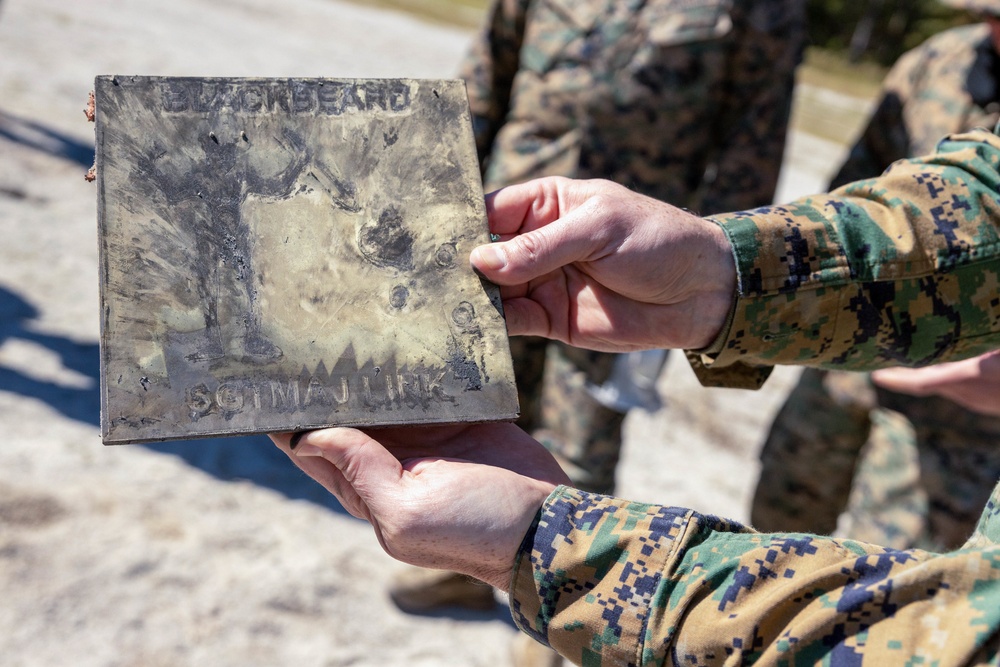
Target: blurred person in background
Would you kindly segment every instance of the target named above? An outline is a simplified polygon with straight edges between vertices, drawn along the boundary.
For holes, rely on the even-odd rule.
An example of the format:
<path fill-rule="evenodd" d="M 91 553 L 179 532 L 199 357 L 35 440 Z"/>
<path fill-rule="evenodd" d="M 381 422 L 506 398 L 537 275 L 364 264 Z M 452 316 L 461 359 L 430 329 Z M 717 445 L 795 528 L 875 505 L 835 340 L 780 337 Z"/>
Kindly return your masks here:
<path fill-rule="evenodd" d="M 836 535 L 897 548 L 955 549 L 969 537 L 1000 474 L 1000 417 L 971 410 L 945 394 L 903 392 L 908 370 L 880 377 L 898 378 L 893 385 L 866 374 L 806 369 L 773 423 L 761 453 L 762 468 L 751 511 L 751 524 L 763 531 L 801 531 Z M 876 107 L 867 126 L 831 183 L 831 188 L 880 174 L 897 160 L 931 153 L 945 135 L 978 127 L 993 128 L 1000 119 L 1000 0 L 951 0 L 945 3 L 966 10 L 981 18 L 983 22 L 944 31 L 902 56 L 887 75 Z M 983 399 L 1000 407 L 1000 389 L 986 387 Z M 940 233 L 948 235 L 947 223 Z"/>
<path fill-rule="evenodd" d="M 496 0 L 460 71 L 468 86 L 477 146 L 487 191 L 546 175 L 610 179 L 633 190 L 704 214 L 766 205 L 773 200 L 784 149 L 796 67 L 800 61 L 805 36 L 803 0 L 707 0 L 693 4 L 684 0 L 650 0 L 643 2 L 580 0 Z M 628 401 L 617 401 L 620 371 L 609 386 L 617 355 L 584 350 L 538 338 L 515 338 L 511 340 L 522 415 L 518 424 L 546 445 L 579 488 L 602 493 L 613 492 Z M 423 611 L 451 605 L 480 609 L 494 607 L 493 591 L 458 574 L 414 570 L 405 572 L 391 588 L 392 599 L 404 610 Z M 631 369 L 652 385 L 665 355 L 652 355 L 644 367 Z M 549 664 L 541 659 L 520 664 Z"/>

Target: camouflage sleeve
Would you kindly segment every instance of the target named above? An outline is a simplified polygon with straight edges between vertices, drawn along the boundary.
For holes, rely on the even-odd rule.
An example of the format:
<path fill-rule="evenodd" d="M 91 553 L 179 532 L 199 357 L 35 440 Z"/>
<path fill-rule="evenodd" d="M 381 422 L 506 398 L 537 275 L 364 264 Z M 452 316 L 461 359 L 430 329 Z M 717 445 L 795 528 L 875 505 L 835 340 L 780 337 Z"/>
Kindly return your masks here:
<path fill-rule="evenodd" d="M 560 487 L 548 498 L 524 542 L 514 572 L 511 591 L 511 613 L 521 629 L 578 664 L 596 667 L 615 665 L 800 664 L 858 665 L 863 664 L 1000 664 L 1000 526 L 995 512 L 981 521 L 981 545 L 943 555 L 919 551 L 898 551 L 851 541 L 800 534 L 760 534 L 738 524 L 684 509 L 634 503 Z M 1000 499 L 1000 487 L 993 494 L 994 507 Z"/>
<path fill-rule="evenodd" d="M 808 197 L 787 205 L 715 217 L 732 242 L 738 274 L 738 294 L 731 324 L 718 353 L 702 355 L 700 361 L 711 370 L 738 362 L 760 366 L 794 364 L 860 370 L 896 365 L 919 366 L 946 360 L 972 357 L 1000 346 L 1000 137 L 982 130 L 946 138 L 933 156 L 895 163 L 883 176 L 852 184 L 831 194 Z"/>
<path fill-rule="evenodd" d="M 701 202 L 701 211 L 713 213 L 740 210 L 770 204 L 773 200 L 781 167 L 791 106 L 795 71 L 800 61 L 805 37 L 804 4 L 796 0 L 738 3 L 733 7 L 735 28 L 728 37 L 732 54 L 727 67 L 731 73 L 726 82 L 728 89 L 723 109 L 718 112 L 718 124 L 714 131 L 720 135 L 717 157 L 713 161 L 717 170 Z"/>
<path fill-rule="evenodd" d="M 922 47 L 906 53 L 897 61 L 884 80 L 877 105 L 862 133 L 850 151 L 845 161 L 831 181 L 830 188 L 837 188 L 849 183 L 879 175 L 893 163 L 911 155 L 908 133 L 903 111 L 910 98 L 918 81 L 918 74 L 925 65 Z"/>
<path fill-rule="evenodd" d="M 502 125 L 508 112 L 514 79 L 519 67 L 519 55 L 525 27 L 526 14 L 531 0 L 494 0 L 488 12 L 485 24 L 472 44 L 460 67 L 459 75 L 466 82 L 478 155 L 483 170 L 498 130 Z"/>
<path fill-rule="evenodd" d="M 967 549 L 977 548 L 986 549 L 1000 544 L 1000 482 L 987 503 L 972 535 L 962 548 Z"/>

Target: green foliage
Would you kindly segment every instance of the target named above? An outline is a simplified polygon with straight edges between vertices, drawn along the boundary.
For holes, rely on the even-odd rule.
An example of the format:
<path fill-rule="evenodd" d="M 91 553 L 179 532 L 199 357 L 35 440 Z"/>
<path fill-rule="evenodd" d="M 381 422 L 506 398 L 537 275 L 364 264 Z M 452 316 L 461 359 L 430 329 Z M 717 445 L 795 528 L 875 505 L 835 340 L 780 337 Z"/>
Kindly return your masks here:
<path fill-rule="evenodd" d="M 807 10 L 811 45 L 842 53 L 852 61 L 865 60 L 889 66 L 904 52 L 916 46 L 937 32 L 973 20 L 965 13 L 945 6 L 937 0 L 807 0 Z"/>
<path fill-rule="evenodd" d="M 481 24 L 490 0 L 350 0 L 357 3 L 405 12 L 433 22 L 459 26 L 472 29 L 478 28 Z"/>

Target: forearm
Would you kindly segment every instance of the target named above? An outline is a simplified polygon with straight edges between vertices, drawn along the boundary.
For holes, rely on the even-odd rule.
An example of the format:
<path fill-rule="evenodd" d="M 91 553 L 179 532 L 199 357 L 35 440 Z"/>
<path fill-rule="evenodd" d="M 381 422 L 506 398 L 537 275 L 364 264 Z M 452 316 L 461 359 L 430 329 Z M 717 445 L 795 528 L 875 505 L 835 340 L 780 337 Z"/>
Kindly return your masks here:
<path fill-rule="evenodd" d="M 525 540 L 514 569 L 510 597 L 512 615 L 519 628 L 579 664 L 636 664 L 637 652 L 645 641 L 645 627 L 651 605 L 651 595 L 659 590 L 663 572 L 681 545 L 692 511 L 642 505 L 560 486 L 548 497 Z"/>
<path fill-rule="evenodd" d="M 829 195 L 806 198 L 789 205 L 716 217 L 733 246 L 739 276 L 738 297 L 732 324 L 719 353 L 703 360 L 721 367 L 736 361 L 762 365 L 801 364 L 863 370 L 893 365 L 923 365 L 942 360 L 966 358 L 1000 346 L 1000 310 L 996 301 L 1000 288 L 1000 206 L 997 195 L 1000 137 L 984 132 L 953 137 L 934 156 L 895 164 L 884 176 L 848 186 Z"/>
<path fill-rule="evenodd" d="M 518 626 L 579 664 L 704 664 L 727 660 L 737 664 L 758 659 L 773 664 L 798 657 L 817 663 L 823 656 L 892 661 L 893 656 L 918 655 L 962 665 L 976 650 L 996 649 L 998 619 L 995 613 L 1000 578 L 994 547 L 942 556 L 921 552 L 899 552 L 860 543 L 802 534 L 758 534 L 740 525 L 682 509 L 645 505 L 559 488 L 545 501 L 536 528 L 522 549 L 511 592 L 512 611 Z"/>

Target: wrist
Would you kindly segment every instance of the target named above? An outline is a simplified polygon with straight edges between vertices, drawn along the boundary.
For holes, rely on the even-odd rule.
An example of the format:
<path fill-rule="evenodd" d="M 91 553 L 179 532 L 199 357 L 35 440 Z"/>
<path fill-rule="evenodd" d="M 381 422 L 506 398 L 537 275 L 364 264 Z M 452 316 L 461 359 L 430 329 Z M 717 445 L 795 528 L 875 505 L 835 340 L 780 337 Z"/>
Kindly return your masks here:
<path fill-rule="evenodd" d="M 518 504 L 519 517 L 510 522 L 495 541 L 495 550 L 480 550 L 475 553 L 475 561 L 457 569 L 489 584 L 501 592 L 509 593 L 514 580 L 522 552 L 526 548 L 530 551 L 541 510 L 548 498 L 558 488 L 555 484 L 537 481 L 531 491 L 526 491 L 520 499 L 516 500 L 511 499 L 506 503 L 499 499 L 500 504 Z"/>
<path fill-rule="evenodd" d="M 697 303 L 696 322 L 701 323 L 693 344 L 688 347 L 706 351 L 721 346 L 724 342 L 733 319 L 733 315 L 737 294 L 737 269 L 732 246 L 726 233 L 716 221 L 710 218 L 703 219 L 705 238 L 705 251 L 698 264 L 698 281 L 701 291 Z"/>

